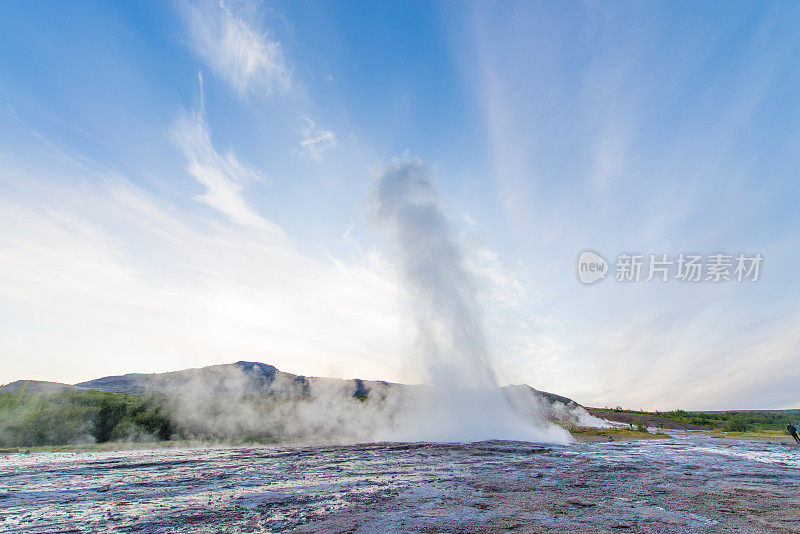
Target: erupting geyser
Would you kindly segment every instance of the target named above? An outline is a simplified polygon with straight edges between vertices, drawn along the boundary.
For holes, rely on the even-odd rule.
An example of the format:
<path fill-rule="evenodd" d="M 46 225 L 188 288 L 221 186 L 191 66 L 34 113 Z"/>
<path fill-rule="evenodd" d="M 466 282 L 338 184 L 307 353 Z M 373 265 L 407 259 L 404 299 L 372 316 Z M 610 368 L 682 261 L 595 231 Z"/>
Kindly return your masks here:
<path fill-rule="evenodd" d="M 404 282 L 412 304 L 417 347 L 433 387 L 429 397 L 417 399 L 420 403 L 400 430 L 399 438 L 430 441 L 470 441 L 488 439 L 504 439 L 568 441 L 569 433 L 542 420 L 524 419 L 508 405 L 498 385 L 487 346 L 481 310 L 476 297 L 476 284 L 473 273 L 464 265 L 464 252 L 442 210 L 432 183 L 432 172 L 420 159 L 394 159 L 379 173 L 372 200 L 373 216 L 395 242 Z"/>

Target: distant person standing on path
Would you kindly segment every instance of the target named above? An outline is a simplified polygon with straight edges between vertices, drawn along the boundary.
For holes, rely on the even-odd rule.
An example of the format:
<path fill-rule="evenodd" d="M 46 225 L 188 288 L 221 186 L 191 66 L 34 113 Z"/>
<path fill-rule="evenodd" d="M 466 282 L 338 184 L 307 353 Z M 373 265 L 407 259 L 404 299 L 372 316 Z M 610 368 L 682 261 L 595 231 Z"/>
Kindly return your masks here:
<path fill-rule="evenodd" d="M 800 437 L 798 437 L 797 428 L 791 423 L 787 424 L 787 429 L 796 441 L 798 443 L 800 443 Z"/>

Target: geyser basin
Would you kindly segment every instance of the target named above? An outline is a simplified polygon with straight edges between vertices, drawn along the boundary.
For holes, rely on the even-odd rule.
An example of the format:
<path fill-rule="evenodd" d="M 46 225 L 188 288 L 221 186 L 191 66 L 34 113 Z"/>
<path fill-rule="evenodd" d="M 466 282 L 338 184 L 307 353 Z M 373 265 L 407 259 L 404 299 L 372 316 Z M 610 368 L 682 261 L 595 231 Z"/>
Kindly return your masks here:
<path fill-rule="evenodd" d="M 546 529 L 601 531 L 620 528 L 663 532 L 743 531 L 772 532 L 790 527 L 797 519 L 793 504 L 800 489 L 800 465 L 784 445 L 712 439 L 702 435 L 676 432 L 673 440 L 541 446 L 517 442 L 488 442 L 468 444 L 369 444 L 339 447 L 247 447 L 90 453 L 49 453 L 17 454 L 0 457 L 0 478 L 5 482 L 0 497 L 0 529 L 9 532 L 43 533 L 55 531 L 154 532 L 162 531 L 203 532 L 235 531 L 372 532 L 445 530 L 466 531 Z"/>

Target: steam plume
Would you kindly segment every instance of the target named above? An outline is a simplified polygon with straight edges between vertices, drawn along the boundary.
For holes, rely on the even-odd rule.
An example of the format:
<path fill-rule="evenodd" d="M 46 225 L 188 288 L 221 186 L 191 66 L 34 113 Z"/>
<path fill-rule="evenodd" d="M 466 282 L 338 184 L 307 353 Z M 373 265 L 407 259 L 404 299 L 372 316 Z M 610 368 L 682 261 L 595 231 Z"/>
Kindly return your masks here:
<path fill-rule="evenodd" d="M 497 382 L 488 349 L 474 275 L 465 265 L 464 252 L 442 210 L 432 183 L 432 172 L 420 159 L 394 159 L 379 173 L 372 201 L 373 216 L 395 243 L 405 285 L 412 304 L 417 347 L 433 386 L 433 397 L 425 400 L 425 409 L 420 409 L 414 423 L 407 429 L 416 439 L 457 441 L 495 438 L 564 440 L 565 436 L 542 421 L 532 421 L 539 429 L 523 422 L 506 403 Z"/>

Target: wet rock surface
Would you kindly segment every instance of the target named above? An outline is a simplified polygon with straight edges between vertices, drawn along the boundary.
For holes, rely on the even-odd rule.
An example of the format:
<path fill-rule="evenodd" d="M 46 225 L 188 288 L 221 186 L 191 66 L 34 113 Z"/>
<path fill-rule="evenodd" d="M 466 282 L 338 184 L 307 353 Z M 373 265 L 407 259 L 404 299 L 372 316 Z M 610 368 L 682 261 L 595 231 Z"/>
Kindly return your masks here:
<path fill-rule="evenodd" d="M 319 447 L 250 447 L 104 452 L 14 454 L 0 459 L 0 532 L 508 532 L 800 532 L 800 449 L 777 444 L 713 439 L 703 435 L 675 432 L 673 439 L 579 444 L 559 446 L 497 441 L 468 444 L 377 444 Z"/>

